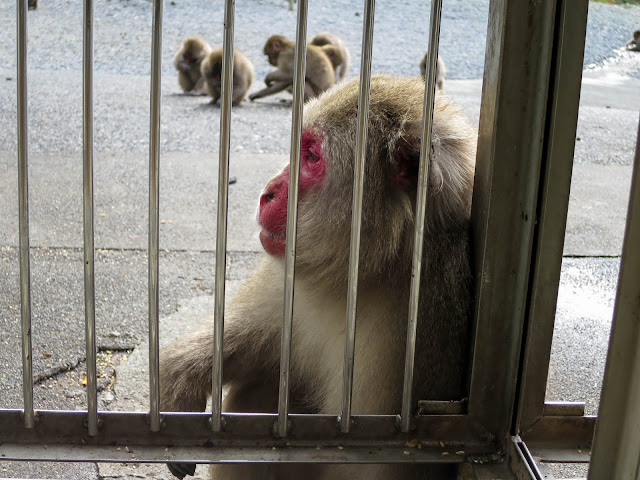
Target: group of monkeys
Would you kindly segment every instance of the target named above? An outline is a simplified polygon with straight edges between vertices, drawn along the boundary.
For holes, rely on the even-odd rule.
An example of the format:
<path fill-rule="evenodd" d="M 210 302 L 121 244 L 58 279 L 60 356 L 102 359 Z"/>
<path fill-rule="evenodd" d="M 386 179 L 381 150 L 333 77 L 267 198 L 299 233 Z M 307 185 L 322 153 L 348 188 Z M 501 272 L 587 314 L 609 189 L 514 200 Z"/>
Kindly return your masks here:
<path fill-rule="evenodd" d="M 208 94 L 212 99 L 211 103 L 216 103 L 221 96 L 222 74 L 222 48 L 212 49 L 204 39 L 198 36 L 190 36 L 184 40 L 174 57 L 174 65 L 178 73 L 178 81 L 183 91 L 188 94 L 199 95 Z M 307 46 L 304 97 L 305 102 L 317 96 L 345 79 L 351 64 L 351 54 L 342 39 L 329 32 L 323 32 L 314 36 Z M 294 69 L 295 43 L 280 34 L 269 37 L 262 50 L 270 62 L 276 69 L 265 76 L 266 87 L 248 96 L 251 101 L 286 90 L 292 92 Z M 250 59 L 240 50 L 234 48 L 232 105 L 237 106 L 243 101 L 255 77 L 254 67 Z M 436 68 L 436 86 L 443 88 L 446 69 L 443 61 L 439 56 Z M 424 79 L 426 69 L 427 53 L 420 62 L 421 75 Z"/>

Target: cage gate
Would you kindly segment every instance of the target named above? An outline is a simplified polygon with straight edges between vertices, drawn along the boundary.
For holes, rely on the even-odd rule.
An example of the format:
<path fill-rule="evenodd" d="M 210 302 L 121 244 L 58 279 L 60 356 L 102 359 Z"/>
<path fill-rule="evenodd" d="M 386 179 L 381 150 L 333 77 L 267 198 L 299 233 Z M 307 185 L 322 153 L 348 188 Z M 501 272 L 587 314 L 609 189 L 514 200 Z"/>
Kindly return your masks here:
<path fill-rule="evenodd" d="M 291 141 L 282 345 L 278 414 L 222 414 L 222 362 L 234 22 L 234 1 L 225 4 L 216 252 L 212 410 L 209 414 L 160 412 L 159 363 L 159 191 L 162 0 L 153 0 L 149 182 L 148 290 L 149 317 L 150 412 L 98 411 L 97 395 L 94 263 L 93 122 L 93 0 L 84 0 L 83 77 L 83 136 L 84 278 L 87 374 L 87 411 L 35 410 L 33 398 L 28 187 L 26 0 L 17 0 L 19 235 L 24 408 L 19 410 L 0 409 L 0 460 L 138 462 L 185 462 L 465 463 L 464 478 L 543 478 L 538 464 L 548 461 L 591 462 L 590 478 L 639 478 L 640 417 L 637 411 L 640 372 L 638 311 L 640 259 L 634 246 L 640 243 L 640 146 L 636 151 L 633 182 L 600 418 L 591 455 L 596 418 L 584 416 L 583 405 L 544 402 L 564 241 L 580 91 L 588 2 L 491 0 L 490 5 L 472 216 L 475 273 L 474 344 L 468 399 L 442 402 L 412 398 L 412 383 L 419 284 L 425 209 L 428 147 L 430 143 L 441 7 L 441 0 L 432 0 L 429 52 L 425 94 L 416 231 L 402 409 L 397 415 L 351 415 L 364 160 L 367 131 L 375 0 L 364 1 L 356 158 L 343 383 L 342 410 L 339 415 L 291 415 L 288 404 L 294 279 L 296 222 L 307 29 L 307 0 L 298 0 L 293 111 Z M 422 447 L 407 454 L 407 444 L 416 438 Z M 455 447 L 455 453 L 443 457 L 442 442 Z M 116 445 L 130 445 L 134 453 L 112 448 Z M 413 414 L 419 402 L 421 415 Z"/>

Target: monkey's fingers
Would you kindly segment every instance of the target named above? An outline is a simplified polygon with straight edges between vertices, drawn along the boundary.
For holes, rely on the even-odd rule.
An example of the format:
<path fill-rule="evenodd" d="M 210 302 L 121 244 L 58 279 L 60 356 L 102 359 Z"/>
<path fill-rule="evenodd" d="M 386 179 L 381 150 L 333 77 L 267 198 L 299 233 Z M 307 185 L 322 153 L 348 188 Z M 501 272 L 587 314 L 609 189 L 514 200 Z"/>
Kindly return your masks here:
<path fill-rule="evenodd" d="M 194 476 L 196 467 L 196 464 L 192 463 L 188 463 L 168 462 L 167 466 L 171 473 L 176 477 L 181 480 L 187 475 Z"/>
<path fill-rule="evenodd" d="M 287 81 L 285 82 L 276 82 L 269 86 L 259 91 L 249 95 L 249 98 L 252 102 L 256 99 L 260 98 L 277 93 L 286 89 L 292 83 Z"/>

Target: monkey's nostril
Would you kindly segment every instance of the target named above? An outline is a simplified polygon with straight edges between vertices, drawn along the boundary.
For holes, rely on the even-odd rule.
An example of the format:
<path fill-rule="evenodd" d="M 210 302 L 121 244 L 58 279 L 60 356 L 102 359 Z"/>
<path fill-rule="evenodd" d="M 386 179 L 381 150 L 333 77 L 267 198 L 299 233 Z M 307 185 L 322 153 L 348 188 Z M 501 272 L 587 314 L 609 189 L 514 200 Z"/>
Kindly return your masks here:
<path fill-rule="evenodd" d="M 273 200 L 274 196 L 274 193 L 270 193 L 272 192 L 268 193 L 267 193 L 264 195 L 265 201 L 269 202 L 269 201 Z"/>

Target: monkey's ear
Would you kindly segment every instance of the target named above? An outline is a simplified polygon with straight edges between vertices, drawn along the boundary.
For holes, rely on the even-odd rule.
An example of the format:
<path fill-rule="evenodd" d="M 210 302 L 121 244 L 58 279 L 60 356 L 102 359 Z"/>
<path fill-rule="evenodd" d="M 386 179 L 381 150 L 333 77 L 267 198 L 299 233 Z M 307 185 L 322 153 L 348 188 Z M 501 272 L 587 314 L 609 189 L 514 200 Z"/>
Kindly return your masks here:
<path fill-rule="evenodd" d="M 282 44 L 280 40 L 275 39 L 272 44 L 272 47 L 274 51 L 280 51 L 282 47 Z"/>
<path fill-rule="evenodd" d="M 404 189 L 411 190 L 417 187 L 419 167 L 421 138 L 416 132 L 408 132 L 399 139 L 396 145 L 394 155 L 396 165 L 396 169 L 393 175 L 393 184 L 398 187 Z"/>

